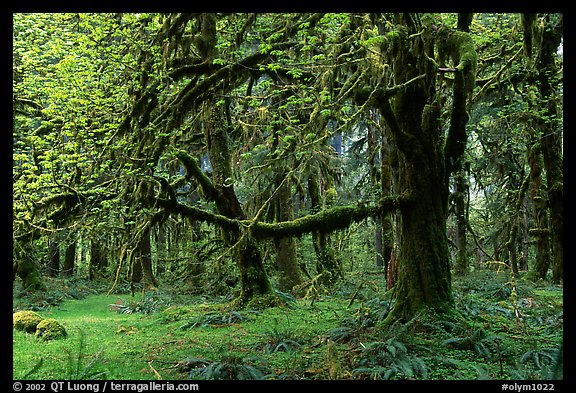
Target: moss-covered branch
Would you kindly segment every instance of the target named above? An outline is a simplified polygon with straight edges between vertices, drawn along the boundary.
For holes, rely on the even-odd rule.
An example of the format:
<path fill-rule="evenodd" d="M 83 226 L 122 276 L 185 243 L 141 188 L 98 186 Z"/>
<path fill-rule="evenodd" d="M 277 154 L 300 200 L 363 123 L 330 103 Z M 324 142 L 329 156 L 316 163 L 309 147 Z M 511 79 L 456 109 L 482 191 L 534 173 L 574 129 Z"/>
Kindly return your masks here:
<path fill-rule="evenodd" d="M 291 236 L 297 236 L 320 229 L 326 232 L 330 232 L 346 228 L 354 222 L 358 222 L 365 219 L 387 213 L 399 208 L 408 200 L 408 196 L 391 196 L 383 198 L 377 205 L 364 205 L 360 204 L 343 206 L 337 206 L 323 210 L 317 213 L 304 216 L 293 220 L 273 223 L 257 222 L 250 220 L 242 220 L 230 218 L 194 207 L 174 202 L 170 200 L 162 199 L 157 199 L 157 206 L 164 208 L 171 213 L 180 214 L 184 216 L 216 225 L 224 229 L 233 230 L 239 230 L 243 227 L 250 228 L 252 236 L 259 239 L 272 238 L 279 238 Z"/>
<path fill-rule="evenodd" d="M 357 222 L 372 216 L 376 216 L 379 209 L 375 206 L 350 205 L 348 206 L 338 206 L 289 221 L 273 223 L 257 222 L 251 225 L 251 229 L 252 235 L 257 238 L 280 238 L 290 236 L 296 236 L 315 231 L 321 229 L 324 233 L 346 228 L 353 222 Z"/>
<path fill-rule="evenodd" d="M 260 239 L 273 238 L 281 238 L 289 236 L 297 236 L 321 229 L 326 232 L 330 232 L 346 228 L 351 224 L 398 209 L 400 205 L 409 199 L 405 196 L 391 196 L 383 198 L 377 205 L 357 205 L 337 206 L 312 214 L 292 220 L 273 223 L 261 222 L 255 222 L 251 220 L 242 220 L 230 218 L 204 210 L 165 199 L 157 199 L 157 206 L 164 208 L 170 213 L 178 214 L 201 221 L 216 225 L 224 229 L 236 231 L 243 227 L 250 228 L 252 236 Z"/>
<path fill-rule="evenodd" d="M 185 151 L 179 150 L 176 154 L 176 156 L 184 165 L 186 172 L 187 177 L 192 177 L 197 180 L 201 187 L 206 197 L 211 200 L 216 201 L 218 193 L 211 180 L 206 174 L 202 171 L 197 159 L 191 156 Z"/>
<path fill-rule="evenodd" d="M 440 61 L 442 65 L 445 56 L 451 57 L 455 67 L 455 73 L 452 110 L 450 121 L 450 127 L 445 147 L 446 179 L 453 172 L 459 168 L 461 159 L 464 153 L 467 138 L 466 125 L 469 119 L 467 108 L 467 101 L 471 96 L 472 91 L 475 85 L 475 79 L 477 60 L 477 55 L 475 45 L 470 35 L 464 31 L 455 31 L 448 34 L 445 41 L 439 44 L 439 53 Z"/>

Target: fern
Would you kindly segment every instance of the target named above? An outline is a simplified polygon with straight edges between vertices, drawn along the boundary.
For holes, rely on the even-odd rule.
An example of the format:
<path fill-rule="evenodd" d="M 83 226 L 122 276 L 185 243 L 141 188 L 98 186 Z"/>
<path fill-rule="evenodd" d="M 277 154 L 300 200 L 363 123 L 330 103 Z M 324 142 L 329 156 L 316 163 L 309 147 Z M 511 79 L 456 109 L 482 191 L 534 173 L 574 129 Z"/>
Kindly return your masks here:
<path fill-rule="evenodd" d="M 139 301 L 122 301 L 109 305 L 111 309 L 116 311 L 122 314 L 134 314 L 132 313 L 150 314 L 156 312 L 159 308 L 162 302 L 153 298 L 145 298 Z"/>
<path fill-rule="evenodd" d="M 192 369 L 189 374 L 189 379 L 214 380 L 261 380 L 266 379 L 266 375 L 269 373 L 267 369 L 262 366 L 254 365 L 249 363 L 251 359 L 244 359 L 234 356 L 224 356 L 220 361 L 208 362 L 204 363 L 199 367 Z"/>
<path fill-rule="evenodd" d="M 84 351 L 86 345 L 84 332 L 80 330 L 80 336 L 78 350 L 77 354 L 73 354 L 70 350 L 64 348 L 64 350 L 67 354 L 68 359 L 67 366 L 67 372 L 68 380 L 85 380 L 106 379 L 107 372 L 100 372 L 94 370 L 101 357 L 103 350 L 98 351 L 89 361 L 88 364 L 84 365 L 85 355 Z"/>
<path fill-rule="evenodd" d="M 473 371 L 476 375 L 476 379 L 480 380 L 491 379 L 489 373 L 482 367 L 473 363 L 458 360 L 458 359 L 442 357 L 433 357 L 442 363 L 451 367 L 456 367 L 460 369 L 469 370 Z M 460 372 L 454 375 L 455 379 L 467 379 Z"/>
<path fill-rule="evenodd" d="M 33 375 L 35 373 L 42 367 L 44 358 L 42 357 L 41 356 L 37 363 L 33 366 L 33 368 L 24 375 L 21 379 L 26 379 Z"/>
<path fill-rule="evenodd" d="M 269 354 L 281 351 L 290 352 L 298 348 L 302 345 L 297 339 L 297 334 L 281 326 L 278 319 L 274 319 L 274 324 L 267 332 L 263 334 L 265 343 L 264 346 L 266 353 Z"/>
<path fill-rule="evenodd" d="M 349 341 L 354 337 L 354 331 L 349 327 L 339 327 L 329 330 L 326 334 L 326 338 L 332 340 L 332 341 L 341 343 Z"/>
<path fill-rule="evenodd" d="M 184 324 L 180 326 L 180 329 L 184 330 L 197 327 L 204 327 L 222 325 L 228 325 L 241 322 L 247 321 L 251 321 L 253 319 L 246 316 L 236 311 L 231 312 L 222 314 L 211 313 L 192 318 Z"/>
<path fill-rule="evenodd" d="M 373 379 L 390 379 L 396 376 L 403 376 L 407 378 L 426 378 L 428 373 L 428 369 L 424 361 L 420 358 L 415 356 L 409 355 L 407 347 L 400 341 L 394 338 L 391 338 L 384 342 L 372 342 L 364 346 L 363 356 L 359 363 L 359 367 L 354 370 L 355 375 L 362 377 L 367 376 Z"/>
<path fill-rule="evenodd" d="M 451 337 L 442 341 L 442 345 L 461 350 L 470 350 L 478 355 L 487 359 L 492 359 L 492 346 L 497 345 L 496 340 L 502 340 L 502 338 L 499 334 L 486 336 L 484 329 L 478 328 L 480 329 L 474 329 L 470 331 L 465 335 L 457 337 Z"/>
<path fill-rule="evenodd" d="M 526 352 L 521 356 L 520 361 L 521 364 L 525 364 L 531 361 L 536 367 L 536 368 L 541 370 L 555 363 L 555 358 L 558 350 L 551 348 L 540 349 L 532 349 Z"/>
<path fill-rule="evenodd" d="M 298 302 L 296 298 L 291 294 L 279 291 L 280 290 L 275 290 L 274 292 L 286 305 L 290 307 L 294 307 L 296 306 Z"/>

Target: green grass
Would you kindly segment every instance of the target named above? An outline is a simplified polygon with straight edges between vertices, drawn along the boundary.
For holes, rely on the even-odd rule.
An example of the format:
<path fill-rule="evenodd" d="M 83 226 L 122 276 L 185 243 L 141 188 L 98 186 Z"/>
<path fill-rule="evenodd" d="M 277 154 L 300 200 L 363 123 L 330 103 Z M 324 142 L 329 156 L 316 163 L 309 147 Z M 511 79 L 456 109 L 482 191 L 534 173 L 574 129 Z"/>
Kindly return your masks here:
<path fill-rule="evenodd" d="M 333 341 L 341 378 L 365 378 L 369 375 L 377 375 L 381 378 L 442 380 L 447 379 L 540 379 L 547 375 L 550 357 L 561 342 L 563 325 L 563 300 L 561 287 L 518 280 L 515 284 L 518 297 L 511 296 L 509 277 L 504 273 L 485 271 L 454 279 L 454 291 L 458 313 L 461 317 L 459 321 L 419 320 L 384 331 L 378 330 L 378 320 L 384 316 L 389 304 L 387 294 L 368 288 L 358 292 L 349 290 L 359 287 L 357 282 L 350 282 L 333 295 L 314 300 L 298 300 L 295 304 L 258 310 L 228 310 L 228 300 L 221 298 L 184 297 L 166 292 L 152 294 L 155 302 L 141 302 L 141 295 L 105 295 L 87 291 L 76 299 L 64 296 L 57 300 L 14 298 L 14 311 L 34 307 L 43 318 L 54 318 L 63 323 L 69 333 L 66 339 L 44 342 L 27 333 L 13 330 L 13 378 L 18 379 L 65 379 L 100 378 L 119 380 L 188 379 L 194 367 L 206 366 L 206 375 L 218 378 L 218 372 L 243 367 L 244 377 L 259 373 L 269 379 L 328 379 L 331 361 L 327 355 L 328 339 Z M 120 299 L 126 307 L 115 311 L 110 307 Z M 136 303 L 150 308 L 135 308 Z"/>
<path fill-rule="evenodd" d="M 303 345 L 309 346 L 321 343 L 323 334 L 338 323 L 334 316 L 343 315 L 345 302 L 336 300 L 317 302 L 312 307 L 303 302 L 294 308 L 276 307 L 261 311 L 242 311 L 250 320 L 228 325 L 210 325 L 185 328 L 180 328 L 194 318 L 202 315 L 224 313 L 225 303 L 202 303 L 189 306 L 165 307 L 164 311 L 145 315 L 137 313 L 125 314 L 110 310 L 110 305 L 119 299 L 117 295 L 90 295 L 80 300 L 66 300 L 60 306 L 39 312 L 40 316 L 54 318 L 63 323 L 68 332 L 68 338 L 47 342 L 40 342 L 32 335 L 13 330 L 14 378 L 19 379 L 26 375 L 42 357 L 43 365 L 28 378 L 35 379 L 67 379 L 70 373 L 69 366 L 69 356 L 78 357 L 80 342 L 84 335 L 83 363 L 88 364 L 95 359 L 93 367 L 94 371 L 105 372 L 108 379 L 155 379 L 157 375 L 154 370 L 164 378 L 181 379 L 187 375 L 178 373 L 178 363 L 191 356 L 214 360 L 233 355 L 243 357 L 264 356 L 272 372 L 282 373 L 287 369 L 305 369 L 318 355 L 305 356 L 279 351 L 267 353 L 266 346 L 274 336 L 285 334 L 299 339 Z"/>

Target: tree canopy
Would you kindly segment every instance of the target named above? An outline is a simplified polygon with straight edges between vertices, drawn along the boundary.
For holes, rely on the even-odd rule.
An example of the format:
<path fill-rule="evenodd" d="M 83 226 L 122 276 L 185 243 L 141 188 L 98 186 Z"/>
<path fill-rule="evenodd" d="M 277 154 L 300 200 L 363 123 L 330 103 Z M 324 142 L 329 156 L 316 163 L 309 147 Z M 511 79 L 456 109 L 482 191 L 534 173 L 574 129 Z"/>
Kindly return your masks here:
<path fill-rule="evenodd" d="M 39 14 L 13 15 L 13 234 L 15 269 L 23 280 L 31 268 L 24 265 L 35 243 L 82 233 L 115 257 L 115 278 L 142 262 L 138 252 L 152 231 L 173 218 L 208 223 L 217 229 L 222 248 L 237 263 L 240 285 L 239 304 L 272 292 L 271 273 L 264 260 L 263 241 L 274 241 L 280 276 L 290 276 L 283 289 L 292 290 L 303 282 L 295 256 L 295 238 L 311 233 L 319 270 L 327 286 L 341 275 L 331 241 L 332 233 L 368 219 L 378 223 L 387 235 L 388 276 L 397 275 L 398 302 L 390 318 L 407 319 L 426 307 L 445 311 L 451 309 L 451 270 L 465 272 L 471 255 L 467 243 L 491 261 L 503 261 L 516 271 L 523 242 L 534 244 L 539 264 L 530 262 L 543 278 L 551 267 L 555 282 L 563 280 L 562 61 L 563 14 L 337 13 L 193 13 Z M 454 266 L 449 242 L 454 242 L 461 255 Z M 151 270 L 144 272 L 149 281 L 155 281 Z M 459 236 L 449 235 L 453 224 Z"/>

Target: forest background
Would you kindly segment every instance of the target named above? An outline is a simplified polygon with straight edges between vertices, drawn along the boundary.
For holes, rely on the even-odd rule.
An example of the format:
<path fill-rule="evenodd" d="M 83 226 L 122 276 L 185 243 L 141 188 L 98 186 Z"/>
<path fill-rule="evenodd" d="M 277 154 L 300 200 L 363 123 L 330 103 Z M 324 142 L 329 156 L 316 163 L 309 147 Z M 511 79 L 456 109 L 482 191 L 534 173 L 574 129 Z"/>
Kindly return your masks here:
<path fill-rule="evenodd" d="M 49 278 L 64 277 L 102 281 L 133 294 L 156 292 L 164 286 L 185 283 L 186 293 L 228 297 L 232 308 L 274 306 L 287 296 L 315 301 L 359 273 L 380 274 L 379 283 L 391 296 L 390 308 L 382 318 L 382 329 L 419 318 L 458 318 L 452 279 L 487 269 L 510 271 L 511 277 L 563 286 L 563 14 L 487 14 L 455 13 L 395 14 L 306 14 L 13 14 L 13 282 L 19 279 L 23 292 L 46 292 Z"/>

